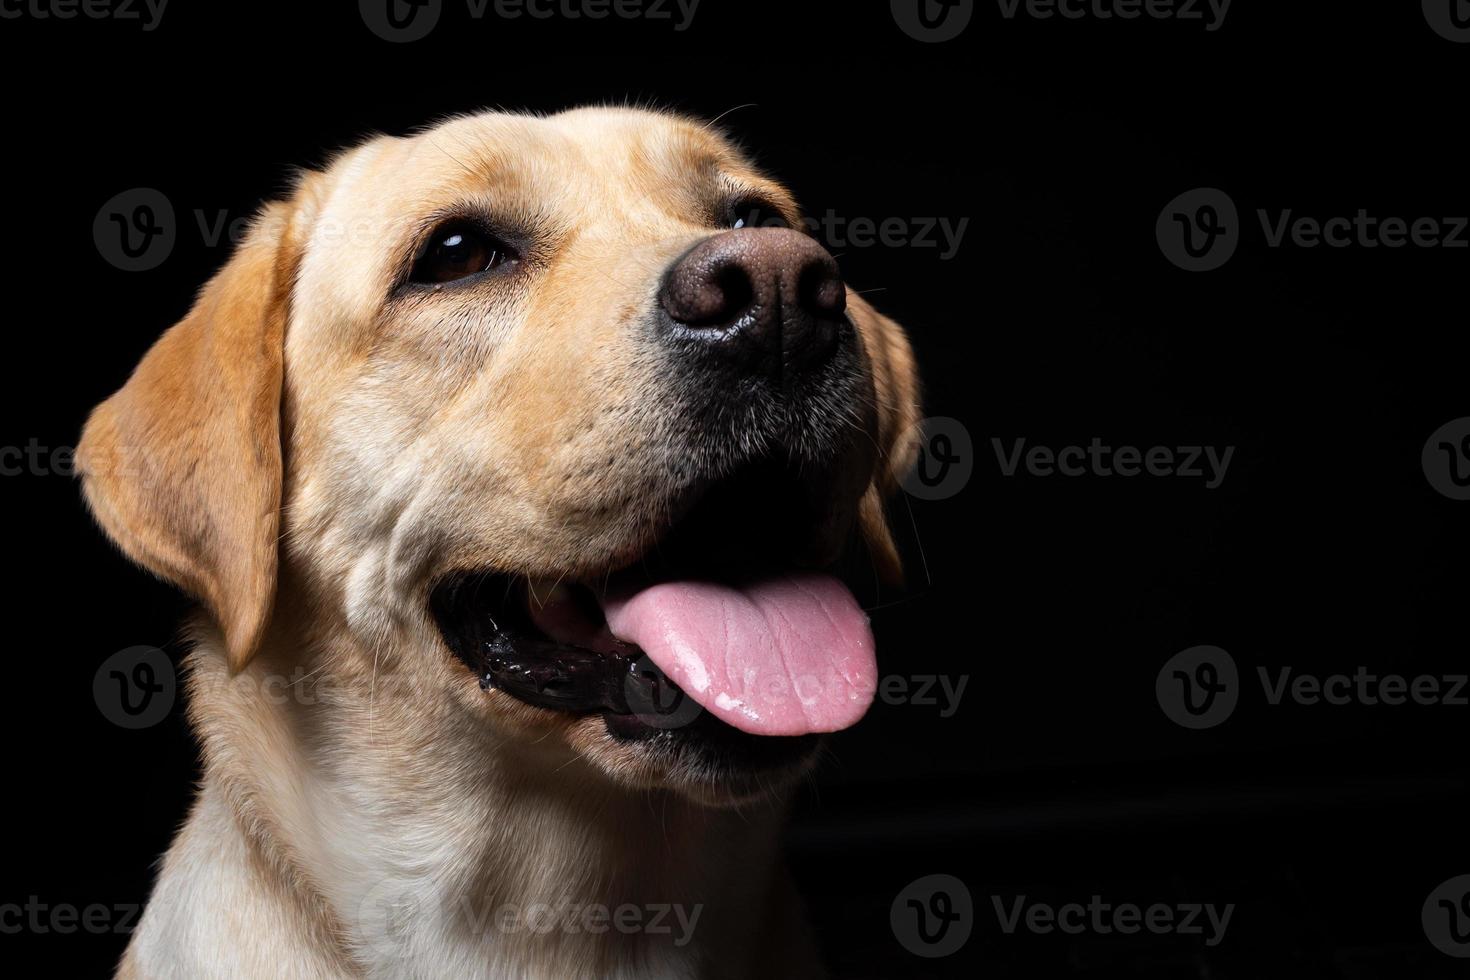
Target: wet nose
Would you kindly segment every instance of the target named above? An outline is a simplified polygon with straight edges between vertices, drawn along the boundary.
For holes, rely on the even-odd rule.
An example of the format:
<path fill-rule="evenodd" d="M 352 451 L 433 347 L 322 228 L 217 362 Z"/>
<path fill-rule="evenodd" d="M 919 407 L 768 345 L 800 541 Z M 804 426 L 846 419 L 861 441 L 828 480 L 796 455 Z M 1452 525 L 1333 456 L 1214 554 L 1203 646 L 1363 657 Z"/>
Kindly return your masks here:
<path fill-rule="evenodd" d="M 679 337 L 699 342 L 730 372 L 773 376 L 809 370 L 824 363 L 834 352 L 844 318 L 847 295 L 834 258 L 812 238 L 791 229 L 751 228 L 725 232 L 706 239 L 674 263 L 665 277 L 659 301 Z"/>

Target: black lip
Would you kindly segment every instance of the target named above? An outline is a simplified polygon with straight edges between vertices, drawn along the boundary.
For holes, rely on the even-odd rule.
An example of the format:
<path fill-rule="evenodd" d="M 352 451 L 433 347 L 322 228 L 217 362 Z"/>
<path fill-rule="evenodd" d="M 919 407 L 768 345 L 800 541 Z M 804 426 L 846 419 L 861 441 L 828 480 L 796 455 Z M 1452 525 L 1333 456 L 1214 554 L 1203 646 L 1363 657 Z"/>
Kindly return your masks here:
<path fill-rule="evenodd" d="M 503 578 L 481 575 L 453 575 L 433 590 L 429 603 L 443 635 L 454 654 L 475 673 L 483 690 L 496 689 L 532 706 L 578 714 L 603 713 L 636 718 L 640 724 L 657 727 L 680 711 L 687 715 L 686 694 L 635 645 L 618 642 L 613 652 L 600 652 L 537 637 L 505 611 L 498 617 L 490 611 L 496 592 L 508 593 L 512 588 Z"/>

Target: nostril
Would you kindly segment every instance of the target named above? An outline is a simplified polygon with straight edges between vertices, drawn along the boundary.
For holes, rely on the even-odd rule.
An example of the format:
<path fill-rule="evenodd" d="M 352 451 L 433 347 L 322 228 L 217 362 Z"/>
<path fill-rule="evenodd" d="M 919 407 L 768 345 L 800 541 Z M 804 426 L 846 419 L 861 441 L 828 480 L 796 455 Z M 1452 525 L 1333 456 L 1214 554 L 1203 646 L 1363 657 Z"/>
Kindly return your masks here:
<path fill-rule="evenodd" d="M 754 288 L 749 272 L 739 263 L 732 262 L 726 264 L 717 271 L 715 278 L 716 286 L 722 298 L 719 311 L 715 319 L 717 325 L 725 325 L 749 308 L 754 302 Z"/>
<path fill-rule="evenodd" d="M 846 290 L 834 263 L 829 260 L 812 263 L 802 270 L 798 284 L 797 297 L 802 308 L 819 317 L 836 318 L 844 312 L 846 305 Z"/>
<path fill-rule="evenodd" d="M 701 256 L 705 261 L 684 261 L 677 266 L 666 281 L 660 299 L 666 311 L 674 321 L 689 327 L 723 327 L 728 325 L 754 303 L 755 288 L 749 272 L 739 262 L 720 256 Z"/>

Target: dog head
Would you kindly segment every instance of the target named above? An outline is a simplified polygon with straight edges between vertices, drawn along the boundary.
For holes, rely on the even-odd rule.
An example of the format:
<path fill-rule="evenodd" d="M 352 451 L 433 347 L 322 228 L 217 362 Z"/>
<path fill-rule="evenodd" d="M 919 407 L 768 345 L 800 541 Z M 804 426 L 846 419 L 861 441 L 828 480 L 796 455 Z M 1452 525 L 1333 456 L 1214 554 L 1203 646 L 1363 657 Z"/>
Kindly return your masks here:
<path fill-rule="evenodd" d="M 801 767 L 818 735 L 853 724 L 872 700 L 876 678 L 867 618 L 833 571 L 859 561 L 867 577 L 897 578 L 898 563 L 881 504 L 913 452 L 918 382 L 903 332 L 843 286 L 834 258 L 803 232 L 793 198 L 709 126 L 648 111 L 588 109 L 542 118 L 498 113 L 457 118 L 409 138 L 376 138 L 301 177 L 291 200 L 270 205 L 185 319 L 159 339 L 124 388 L 94 411 L 77 454 L 87 499 L 102 526 L 132 559 L 199 598 L 219 627 L 231 670 L 239 673 L 288 619 L 362 652 L 356 670 L 412 677 L 414 696 L 499 733 L 566 745 L 618 781 L 675 787 L 703 800 L 737 799 Z"/>

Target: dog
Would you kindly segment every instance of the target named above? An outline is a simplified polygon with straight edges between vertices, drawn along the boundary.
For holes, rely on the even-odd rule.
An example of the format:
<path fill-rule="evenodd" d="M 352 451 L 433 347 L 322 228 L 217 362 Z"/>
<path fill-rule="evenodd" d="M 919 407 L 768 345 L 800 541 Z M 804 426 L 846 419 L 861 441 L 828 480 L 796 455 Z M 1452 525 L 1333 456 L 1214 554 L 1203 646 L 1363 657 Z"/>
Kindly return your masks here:
<path fill-rule="evenodd" d="M 84 496 L 99 525 L 130 559 L 199 600 L 185 663 L 189 721 L 202 746 L 203 780 L 116 973 L 122 978 L 811 977 L 821 972 L 816 946 L 778 851 L 784 805 L 828 734 L 860 720 L 878 683 L 871 630 L 854 590 L 899 582 L 902 567 L 883 509 L 918 450 L 919 384 L 905 332 L 844 286 L 834 258 L 806 233 L 794 198 L 712 125 L 658 110 L 593 107 L 546 116 L 491 112 L 451 118 L 408 137 L 375 137 L 296 177 L 284 199 L 266 205 L 184 319 L 160 336 L 123 387 L 90 414 L 77 454 Z"/>

